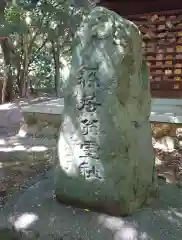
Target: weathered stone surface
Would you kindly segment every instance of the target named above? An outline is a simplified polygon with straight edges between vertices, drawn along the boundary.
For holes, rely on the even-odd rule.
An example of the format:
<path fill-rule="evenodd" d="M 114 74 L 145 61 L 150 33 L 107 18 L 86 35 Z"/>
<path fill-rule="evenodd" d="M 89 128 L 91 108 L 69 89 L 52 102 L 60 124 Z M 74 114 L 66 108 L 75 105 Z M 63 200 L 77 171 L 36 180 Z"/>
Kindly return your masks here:
<path fill-rule="evenodd" d="M 176 137 L 180 138 L 180 132 L 181 134 L 181 138 L 182 136 L 182 124 L 166 123 L 153 123 L 151 124 L 152 130 L 152 134 L 154 138 L 159 139 L 166 136 Z"/>
<path fill-rule="evenodd" d="M 29 136 L 42 137 L 53 138 L 58 137 L 61 124 L 62 120 L 62 118 L 60 114 L 44 113 L 35 112 L 31 111 L 33 112 L 23 112 L 23 113 L 25 124 L 21 126 L 21 130 L 24 130 Z"/>
<path fill-rule="evenodd" d="M 178 147 L 181 151 L 182 149 L 182 143 L 181 139 L 178 143 Z"/>
<path fill-rule="evenodd" d="M 181 128 L 176 128 L 176 136 L 179 137 L 177 138 L 181 140 L 182 138 L 182 128 L 180 127 Z"/>
<path fill-rule="evenodd" d="M 174 126 L 173 128 L 173 124 L 161 123 L 154 123 L 151 125 L 152 129 L 152 134 L 154 138 L 159 138 L 157 139 L 167 136 L 172 136 L 173 132 L 175 132 L 175 130 L 173 130 Z"/>
<path fill-rule="evenodd" d="M 161 150 L 165 152 L 172 152 L 176 149 L 178 144 L 177 143 L 177 139 L 174 138 L 169 136 L 164 136 L 166 137 L 163 137 L 159 139 L 154 143 L 156 144 L 153 144 L 153 147 Z"/>
<path fill-rule="evenodd" d="M 136 26 L 131 22 L 104 8 L 99 7 L 94 9 L 80 27 L 80 28 L 73 44 L 74 49 L 73 54 L 70 77 L 64 87 L 65 97 L 64 118 L 58 144 L 58 158 L 55 175 L 56 191 L 57 199 L 64 202 L 76 204 L 76 203 L 82 207 L 88 207 L 93 208 L 116 215 L 127 215 L 132 213 L 145 203 L 149 203 L 157 191 L 156 177 L 154 169 L 154 155 L 152 145 L 151 127 L 149 122 L 150 108 L 150 96 L 147 67 L 142 57 L 142 43 L 140 33 Z"/>

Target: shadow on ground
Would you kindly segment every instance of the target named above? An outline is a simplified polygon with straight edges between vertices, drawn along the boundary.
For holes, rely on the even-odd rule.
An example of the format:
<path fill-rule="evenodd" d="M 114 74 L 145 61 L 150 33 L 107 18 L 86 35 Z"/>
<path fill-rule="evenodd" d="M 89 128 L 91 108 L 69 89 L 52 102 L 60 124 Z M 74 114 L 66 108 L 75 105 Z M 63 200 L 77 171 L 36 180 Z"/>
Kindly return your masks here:
<path fill-rule="evenodd" d="M 56 144 L 55 139 L 50 140 L 46 139 L 37 139 L 29 137 L 24 137 L 22 138 L 17 135 L 19 132 L 21 124 L 24 122 L 22 113 L 21 112 L 21 107 L 28 105 L 30 101 L 20 101 L 20 100 L 16 103 L 9 103 L 0 105 L 0 206 L 4 204 L 8 197 L 10 195 L 17 190 L 25 185 L 25 184 L 29 178 L 33 178 L 37 175 L 52 167 L 53 158 L 53 154 Z M 33 104 L 36 99 L 30 102 Z M 39 102 L 43 100 L 39 99 L 37 101 Z"/>
<path fill-rule="evenodd" d="M 35 178 L 38 174 L 42 174 L 46 171 L 52 167 L 56 144 L 55 139 L 51 140 L 44 139 L 24 138 L 19 138 L 15 136 L 13 137 L 0 138 L 0 205 L 3 205 L 7 200 L 9 195 L 13 193 L 26 185 L 27 181 L 31 178 Z"/>
<path fill-rule="evenodd" d="M 150 208 L 147 208 L 140 211 L 133 216 L 125 218 L 120 218 L 92 212 L 75 208 L 57 203 L 54 197 L 53 170 L 50 170 L 44 178 L 39 181 L 34 185 L 23 191 L 16 194 L 10 198 L 0 213 L 0 222 L 1 226 L 13 226 L 17 229 L 28 233 L 32 232 L 36 233 L 32 239 L 40 239 L 45 240 L 60 239 L 91 240 L 139 240 L 137 239 L 146 240 L 177 240 L 182 239 L 182 190 L 173 185 L 167 185 L 161 181 L 160 188 L 160 196 Z"/>
<path fill-rule="evenodd" d="M 18 231 L 22 231 L 33 240 L 50 240 L 54 239 L 61 240 L 133 240 L 178 240 L 182 239 L 182 190 L 173 185 L 160 183 L 160 196 L 153 205 L 138 212 L 133 216 L 125 218 L 119 218 L 67 206 L 57 203 L 54 197 L 53 170 L 50 170 L 44 177 L 34 178 L 29 184 L 37 183 L 10 196 L 6 204 L 0 211 L 0 227 L 10 227 L 14 226 Z M 22 177 L 27 178 L 26 166 L 33 164 L 35 169 L 39 168 L 36 163 L 45 162 L 45 159 L 41 156 L 45 153 L 38 153 L 39 157 L 34 162 L 32 157 L 28 162 L 26 149 L 20 149 L 20 146 L 31 146 L 32 139 L 25 144 L 25 139 L 20 140 L 11 143 L 6 141 L 0 146 L 1 161 L 0 162 L 0 180 L 3 179 L 3 173 L 6 180 L 8 176 L 12 175 L 21 169 L 21 174 L 17 175 Z M 21 117 L 19 114 L 16 120 L 11 114 L 5 115 L 2 108 L 1 115 L 6 120 L 0 119 L 4 121 L 2 132 L 7 129 L 7 124 L 13 120 L 19 123 Z M 14 187 L 18 180 L 17 178 L 13 178 L 17 181 L 9 181 L 8 186 Z M 0 229 L 0 239 L 6 240 L 11 238 L 5 238 Z M 1 148 L 7 148 L 7 145 L 10 145 L 8 152 Z M 34 146 L 39 144 L 33 139 Z M 40 145 L 45 145 L 42 140 Z M 24 237 L 19 239 L 27 240 Z M 4 186 L 1 180 L 1 186 Z M 163 154 L 161 159 L 164 159 Z"/>

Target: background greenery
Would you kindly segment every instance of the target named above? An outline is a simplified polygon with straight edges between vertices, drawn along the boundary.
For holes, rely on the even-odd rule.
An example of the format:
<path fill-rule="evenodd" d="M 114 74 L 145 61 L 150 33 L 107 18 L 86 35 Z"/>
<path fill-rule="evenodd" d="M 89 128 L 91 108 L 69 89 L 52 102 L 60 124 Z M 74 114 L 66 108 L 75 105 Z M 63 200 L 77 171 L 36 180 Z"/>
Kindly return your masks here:
<path fill-rule="evenodd" d="M 61 83 L 65 75 L 68 71 L 69 64 L 71 57 L 71 44 L 76 30 L 82 20 L 88 13 L 95 4 L 93 1 L 81 0 L 77 1 L 71 0 L 40 0 L 38 1 L 34 0 L 30 1 L 22 0 L 1 1 L 0 4 L 0 102 L 3 103 L 11 101 L 15 98 L 24 97 L 42 92 L 46 92 L 58 96 L 61 94 Z"/>

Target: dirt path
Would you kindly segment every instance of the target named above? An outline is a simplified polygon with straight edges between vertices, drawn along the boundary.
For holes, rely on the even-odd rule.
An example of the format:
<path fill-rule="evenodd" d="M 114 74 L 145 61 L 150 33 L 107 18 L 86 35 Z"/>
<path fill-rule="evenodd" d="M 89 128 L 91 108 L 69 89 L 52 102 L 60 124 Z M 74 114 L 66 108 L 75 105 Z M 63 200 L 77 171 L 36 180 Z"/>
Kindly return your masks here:
<path fill-rule="evenodd" d="M 12 137 L 0 138 L 0 204 L 3 205 L 6 201 L 9 195 L 13 194 L 17 190 L 25 186 L 28 180 L 37 176 L 38 175 L 43 173 L 51 167 L 52 167 L 53 161 L 55 154 L 55 150 L 56 142 L 55 140 L 28 138 L 24 138 L 22 139 L 14 136 Z"/>
<path fill-rule="evenodd" d="M 19 100 L 14 103 L 11 103 L 0 105 L 0 205 L 3 205 L 6 201 L 9 195 L 10 195 L 17 190 L 23 187 L 30 178 L 34 178 L 36 175 L 41 174 L 51 167 L 53 162 L 53 158 L 56 144 L 55 139 L 51 140 L 45 139 L 38 139 L 27 137 L 21 138 L 17 136 L 20 126 L 23 121 L 23 117 L 21 111 L 21 107 L 28 104 L 48 100 L 47 98 L 38 98 L 30 101 L 23 99 Z"/>

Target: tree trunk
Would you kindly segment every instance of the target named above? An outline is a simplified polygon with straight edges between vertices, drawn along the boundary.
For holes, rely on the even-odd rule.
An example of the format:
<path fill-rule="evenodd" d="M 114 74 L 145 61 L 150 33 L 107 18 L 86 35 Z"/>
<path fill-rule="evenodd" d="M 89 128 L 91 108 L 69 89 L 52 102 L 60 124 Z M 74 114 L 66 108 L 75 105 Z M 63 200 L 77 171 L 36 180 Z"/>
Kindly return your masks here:
<path fill-rule="evenodd" d="M 4 80 L 2 88 L 1 97 L 1 101 L 2 103 L 9 102 L 12 100 L 13 96 L 13 79 L 12 75 L 11 58 L 11 53 L 12 49 L 10 48 L 8 38 L 1 38 L 0 43 L 1 47 L 4 57 Z M 4 19 L 4 11 L 7 4 L 7 1 L 3 0 L 1 1 L 0 2 L 0 21 L 3 21 Z"/>
<path fill-rule="evenodd" d="M 13 78 L 12 74 L 11 57 L 11 49 L 9 48 L 8 39 L 2 39 L 1 42 L 1 46 L 4 57 L 4 63 L 5 67 L 4 72 L 4 80 L 2 90 L 2 103 L 8 102 L 12 101 L 13 97 Z"/>
<path fill-rule="evenodd" d="M 59 97 L 60 97 L 61 93 L 61 89 L 60 74 L 60 48 L 59 43 L 57 43 L 55 44 L 52 40 L 52 49 L 54 61 L 55 74 L 54 76 L 55 84 L 55 88 L 56 96 Z"/>
<path fill-rule="evenodd" d="M 27 96 L 27 92 L 30 84 L 27 77 L 28 73 L 29 60 L 28 47 L 28 36 L 25 35 L 23 39 L 23 45 L 22 43 L 23 51 L 23 61 L 22 66 L 23 64 L 23 68 L 24 69 L 20 70 L 19 83 L 19 87 L 20 95 L 21 97 L 25 97 Z"/>

